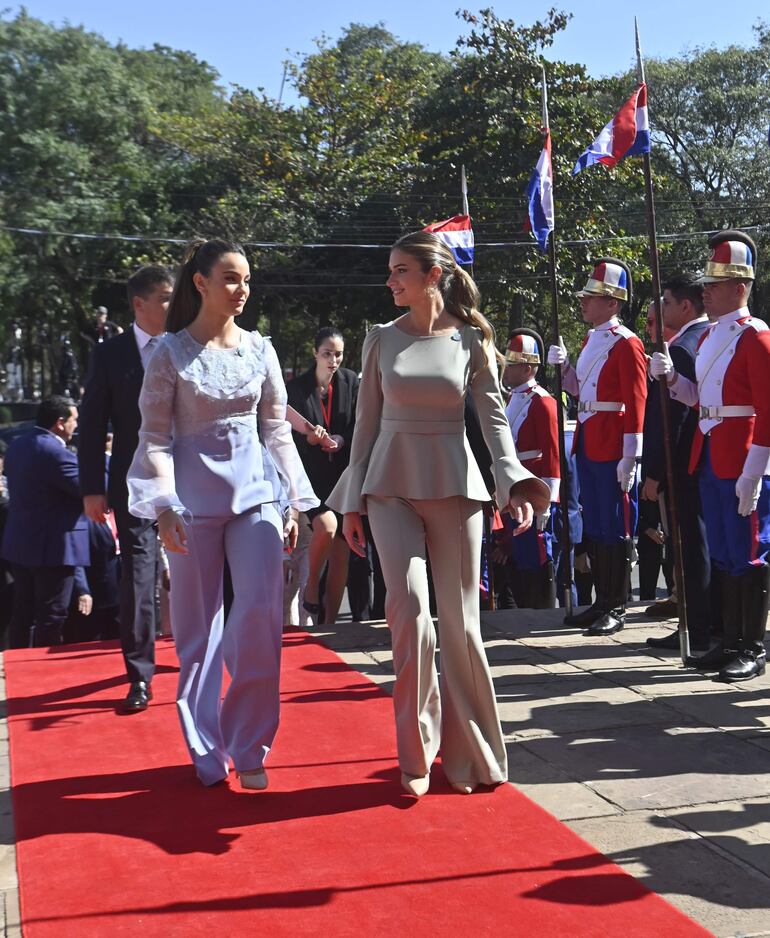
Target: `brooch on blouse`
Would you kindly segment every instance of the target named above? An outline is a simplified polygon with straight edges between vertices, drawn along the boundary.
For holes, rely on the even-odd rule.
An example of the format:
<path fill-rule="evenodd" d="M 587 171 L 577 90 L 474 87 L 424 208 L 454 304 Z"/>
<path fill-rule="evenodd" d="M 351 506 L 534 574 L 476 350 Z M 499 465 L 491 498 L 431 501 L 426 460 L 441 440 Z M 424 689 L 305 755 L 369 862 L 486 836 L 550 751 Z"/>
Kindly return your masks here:
<path fill-rule="evenodd" d="M 451 337 L 451 340 L 456 341 L 461 341 L 462 337 L 461 333 L 458 329 Z"/>

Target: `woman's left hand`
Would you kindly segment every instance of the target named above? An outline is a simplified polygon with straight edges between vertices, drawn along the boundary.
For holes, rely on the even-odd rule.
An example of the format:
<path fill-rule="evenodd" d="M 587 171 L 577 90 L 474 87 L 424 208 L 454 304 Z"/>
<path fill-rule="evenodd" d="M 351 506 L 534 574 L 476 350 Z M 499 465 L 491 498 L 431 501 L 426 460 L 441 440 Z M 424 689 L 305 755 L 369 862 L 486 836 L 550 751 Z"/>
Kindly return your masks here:
<path fill-rule="evenodd" d="M 508 510 L 514 522 L 517 522 L 517 526 L 513 532 L 513 536 L 519 536 L 528 530 L 532 526 L 534 515 L 533 506 L 524 496 L 511 494 L 508 505 Z"/>
<path fill-rule="evenodd" d="M 297 519 L 293 517 L 289 517 L 289 519 L 285 522 L 283 531 L 284 541 L 284 545 L 290 550 L 294 550 L 297 544 L 299 528 Z"/>

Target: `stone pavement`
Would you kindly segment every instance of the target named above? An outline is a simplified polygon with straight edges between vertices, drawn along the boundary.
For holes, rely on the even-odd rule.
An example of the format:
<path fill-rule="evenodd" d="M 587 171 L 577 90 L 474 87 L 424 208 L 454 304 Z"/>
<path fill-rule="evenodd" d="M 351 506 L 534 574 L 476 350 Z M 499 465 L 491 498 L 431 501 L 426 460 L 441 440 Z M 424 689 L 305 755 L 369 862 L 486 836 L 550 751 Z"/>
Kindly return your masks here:
<path fill-rule="evenodd" d="M 561 611 L 514 610 L 483 614 L 483 628 L 508 746 L 511 782 L 599 850 L 719 937 L 770 936 L 770 679 L 767 675 L 741 686 L 721 685 L 680 667 L 677 656 L 648 653 L 643 642 L 648 635 L 663 634 L 668 627 L 641 619 L 640 606 L 633 606 L 626 630 L 608 639 L 590 639 L 563 627 Z M 349 664 L 389 692 L 393 682 L 389 632 L 383 622 L 343 623 L 317 635 Z M 18 899 L 10 799 L 7 724 L 0 719 L 0 921 L 3 936 L 20 937 Z M 0 672 L 0 697 L 4 709 L 5 683 Z"/>
<path fill-rule="evenodd" d="M 666 634 L 676 623 L 654 623 L 641 617 L 644 604 L 632 606 L 625 630 L 608 639 L 588 638 L 563 626 L 561 610 L 512 610 L 483 614 L 483 630 L 508 745 L 510 782 L 599 850 L 720 938 L 770 935 L 770 677 L 766 675 L 743 685 L 723 685 L 682 667 L 678 656 L 646 649 L 646 636 Z M 318 631 L 319 637 L 350 665 L 389 691 L 393 682 L 389 632 L 383 622 L 337 624 L 333 632 Z"/>

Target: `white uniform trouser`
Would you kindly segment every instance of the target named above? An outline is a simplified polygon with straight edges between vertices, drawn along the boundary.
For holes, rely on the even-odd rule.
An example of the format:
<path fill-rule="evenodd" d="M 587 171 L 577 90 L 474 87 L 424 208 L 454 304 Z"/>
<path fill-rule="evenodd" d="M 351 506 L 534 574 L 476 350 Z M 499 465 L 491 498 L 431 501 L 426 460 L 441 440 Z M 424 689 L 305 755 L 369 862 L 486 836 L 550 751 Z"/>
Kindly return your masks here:
<path fill-rule="evenodd" d="M 180 668 L 177 703 L 183 733 L 199 778 L 206 785 L 227 777 L 229 756 L 238 772 L 259 769 L 272 745 L 279 721 L 279 682 L 282 627 L 282 590 L 283 524 L 276 507 L 268 503 L 248 513 L 226 517 L 196 517 L 187 528 L 187 555 L 169 552 L 172 626 Z M 224 628 L 222 582 L 225 555 L 231 571 L 234 599 Z M 232 679 L 222 701 L 223 661 Z"/>
<path fill-rule="evenodd" d="M 507 760 L 492 681 L 481 638 L 479 616 L 479 590 L 482 519 L 481 503 L 462 497 L 415 500 L 368 495 L 367 512 L 380 559 L 387 592 L 386 617 L 391 630 L 395 673 L 394 704 L 400 770 L 414 776 L 427 775 L 440 747 L 444 771 L 451 782 L 493 784 L 507 779 Z M 426 565 L 426 540 L 437 602 L 441 674 L 438 681 L 435 663 L 436 637 L 430 613 Z"/>

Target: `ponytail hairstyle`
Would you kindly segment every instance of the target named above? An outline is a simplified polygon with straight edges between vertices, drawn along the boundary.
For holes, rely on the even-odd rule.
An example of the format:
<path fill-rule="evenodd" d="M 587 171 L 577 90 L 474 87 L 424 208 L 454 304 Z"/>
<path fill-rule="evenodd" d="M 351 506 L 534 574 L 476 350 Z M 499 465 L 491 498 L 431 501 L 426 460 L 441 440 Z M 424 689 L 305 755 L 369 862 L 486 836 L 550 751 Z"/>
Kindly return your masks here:
<path fill-rule="evenodd" d="M 494 333 L 491 325 L 478 309 L 480 301 L 480 294 L 472 278 L 457 264 L 451 251 L 438 236 L 430 232 L 419 231 L 405 235 L 394 244 L 392 249 L 402 251 L 415 258 L 426 273 L 433 267 L 441 267 L 441 273 L 437 286 L 447 312 L 463 322 L 477 328 L 482 332 L 484 345 L 491 345 L 494 349 Z"/>
<path fill-rule="evenodd" d="M 224 254 L 233 253 L 245 255 L 243 247 L 237 243 L 222 239 L 205 240 L 197 239 L 192 241 L 186 246 L 182 265 L 179 270 L 167 311 L 166 332 L 177 333 L 191 324 L 198 314 L 201 304 L 201 296 L 192 279 L 197 272 L 208 278 L 214 265 Z"/>

